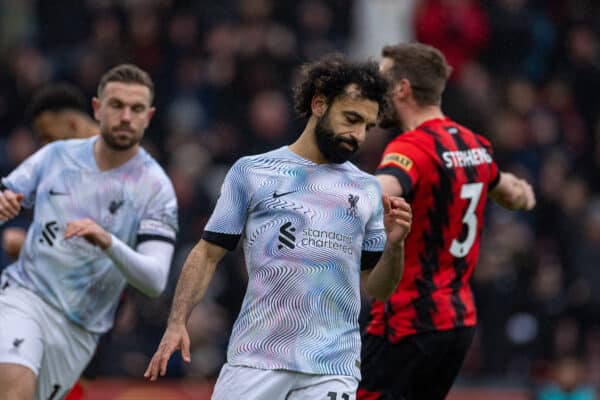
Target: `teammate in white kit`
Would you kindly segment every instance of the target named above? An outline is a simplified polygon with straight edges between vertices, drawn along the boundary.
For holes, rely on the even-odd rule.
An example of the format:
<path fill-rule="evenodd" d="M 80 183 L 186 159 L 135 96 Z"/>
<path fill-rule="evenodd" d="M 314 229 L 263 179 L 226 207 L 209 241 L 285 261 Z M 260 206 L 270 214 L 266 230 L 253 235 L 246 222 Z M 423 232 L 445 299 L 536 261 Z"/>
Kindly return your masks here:
<path fill-rule="evenodd" d="M 232 166 L 223 184 L 220 197 L 201 239 L 187 258 L 178 283 L 167 330 L 144 376 L 153 380 L 165 374 L 167 361 L 176 349 L 181 349 L 184 360 L 190 361 L 189 338 L 185 325 L 192 309 L 204 293 L 217 264 L 228 250 L 234 249 L 242 236 L 249 281 L 241 311 L 234 325 L 229 344 L 227 360 L 214 389 L 213 399 L 354 399 L 360 374 L 360 342 L 358 320 L 360 305 L 360 274 L 365 271 L 366 287 L 371 295 L 383 300 L 392 293 L 402 274 L 403 258 L 403 241 L 409 230 L 411 215 L 409 205 L 399 198 L 383 197 L 377 180 L 347 161 L 364 140 L 369 128 L 375 124 L 387 87 L 372 63 L 351 64 L 337 57 L 329 57 L 304 67 L 302 80 L 295 89 L 296 110 L 309 121 L 296 143 L 263 154 L 241 158 Z"/>
<path fill-rule="evenodd" d="M 140 142 L 154 112 L 152 105 L 153 84 L 147 73 L 132 65 L 121 65 L 110 70 L 103 77 L 98 88 L 98 97 L 93 99 L 94 114 L 100 125 L 100 135 L 94 138 L 59 141 L 47 145 L 25 161 L 1 181 L 0 220 L 7 220 L 17 215 L 21 208 L 35 205 L 34 218 L 18 260 L 4 271 L 0 283 L 0 399 L 60 399 L 70 389 L 92 356 L 100 335 L 111 327 L 120 295 L 127 282 L 152 297 L 160 294 L 166 285 L 177 227 L 177 204 L 171 182 L 156 161 L 140 147 Z"/>

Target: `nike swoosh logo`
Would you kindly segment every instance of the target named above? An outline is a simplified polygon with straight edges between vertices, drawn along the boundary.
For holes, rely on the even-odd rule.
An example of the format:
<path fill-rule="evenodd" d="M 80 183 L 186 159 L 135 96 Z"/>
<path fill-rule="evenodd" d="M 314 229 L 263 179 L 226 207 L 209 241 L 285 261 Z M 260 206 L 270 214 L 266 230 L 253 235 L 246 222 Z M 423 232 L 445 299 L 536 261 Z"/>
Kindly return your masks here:
<path fill-rule="evenodd" d="M 59 192 L 55 191 L 52 189 L 49 190 L 49 195 L 54 196 L 66 196 L 70 194 L 66 192 Z"/>
<path fill-rule="evenodd" d="M 294 191 L 288 191 L 290 192 L 285 192 L 281 193 L 273 192 L 273 197 L 274 199 L 290 194 L 296 192 Z"/>

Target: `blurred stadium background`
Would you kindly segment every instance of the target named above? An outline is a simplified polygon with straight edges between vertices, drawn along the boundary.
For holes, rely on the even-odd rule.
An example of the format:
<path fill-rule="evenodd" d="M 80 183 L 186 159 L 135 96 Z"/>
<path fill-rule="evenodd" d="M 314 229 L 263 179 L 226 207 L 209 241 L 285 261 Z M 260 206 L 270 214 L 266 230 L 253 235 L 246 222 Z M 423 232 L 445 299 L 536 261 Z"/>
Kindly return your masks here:
<path fill-rule="evenodd" d="M 290 88 L 299 64 L 335 50 L 355 58 L 378 57 L 382 45 L 417 39 L 440 48 L 455 69 L 442 106 L 449 116 L 492 139 L 499 165 L 535 182 L 539 207 L 531 214 L 511 214 L 490 206 L 480 260 L 473 281 L 477 296 L 480 323 L 477 335 L 451 399 L 545 399 L 538 390 L 553 382 L 598 386 L 600 379 L 600 3 L 595 0 L 27 0 L 0 0 L 0 172 L 4 175 L 38 147 L 23 113 L 33 92 L 46 82 L 65 80 L 78 85 L 91 99 L 101 74 L 114 63 L 132 62 L 149 71 L 155 80 L 157 112 L 144 143 L 171 176 L 179 199 L 181 229 L 169 287 L 163 296 L 153 301 L 131 290 L 100 353 L 97 374 L 88 391 L 88 399 L 131 399 L 208 398 L 212 382 L 224 360 L 228 333 L 244 293 L 245 275 L 241 252 L 230 253 L 217 272 L 204 301 L 194 311 L 189 323 L 193 346 L 192 365 L 184 365 L 178 357 L 173 357 L 165 383 L 148 386 L 140 378 L 163 332 L 176 279 L 187 252 L 199 238 L 228 166 L 241 155 L 260 152 L 288 143 L 300 133 L 301 122 L 292 113 Z M 357 162 L 372 173 L 390 132 L 373 131 Z"/>

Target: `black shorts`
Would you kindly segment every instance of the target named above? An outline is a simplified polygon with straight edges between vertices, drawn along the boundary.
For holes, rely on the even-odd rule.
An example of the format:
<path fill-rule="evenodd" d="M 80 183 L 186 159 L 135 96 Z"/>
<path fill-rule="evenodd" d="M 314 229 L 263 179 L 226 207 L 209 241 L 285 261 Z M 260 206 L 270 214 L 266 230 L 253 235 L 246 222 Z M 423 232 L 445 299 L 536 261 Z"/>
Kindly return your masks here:
<path fill-rule="evenodd" d="M 470 327 L 444 331 L 437 331 L 409 336 L 394 344 L 390 343 L 383 337 L 364 334 L 362 348 L 362 380 L 360 384 L 357 399 L 362 400 L 443 400 L 449 391 L 461 367 L 474 336 L 475 328 Z"/>

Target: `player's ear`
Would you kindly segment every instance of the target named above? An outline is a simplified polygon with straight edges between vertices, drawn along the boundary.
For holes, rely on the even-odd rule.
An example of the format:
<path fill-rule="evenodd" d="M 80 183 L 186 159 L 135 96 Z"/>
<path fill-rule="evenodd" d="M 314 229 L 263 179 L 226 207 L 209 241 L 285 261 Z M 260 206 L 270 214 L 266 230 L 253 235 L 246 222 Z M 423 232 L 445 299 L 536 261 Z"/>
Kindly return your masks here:
<path fill-rule="evenodd" d="M 398 83 L 396 92 L 400 99 L 404 99 L 408 97 L 412 96 L 412 87 L 410 82 L 408 79 L 402 78 Z"/>
<path fill-rule="evenodd" d="M 321 118 L 326 112 L 328 107 L 327 100 L 325 96 L 318 94 L 320 95 L 317 95 L 313 96 L 311 103 L 311 111 L 313 116 Z"/>
<path fill-rule="evenodd" d="M 147 128 L 151 120 L 155 113 L 156 109 L 155 107 L 150 107 L 148 111 L 148 116 L 145 124 L 145 128 Z"/>
<path fill-rule="evenodd" d="M 100 98 L 94 97 L 92 99 L 92 106 L 94 114 L 95 119 L 99 121 L 100 120 L 99 116 L 99 112 L 101 104 L 101 103 L 99 99 Z"/>
<path fill-rule="evenodd" d="M 77 137 L 79 133 L 80 129 L 80 126 L 77 120 L 71 116 L 67 120 L 67 124 L 69 129 L 73 134 L 74 137 Z"/>

